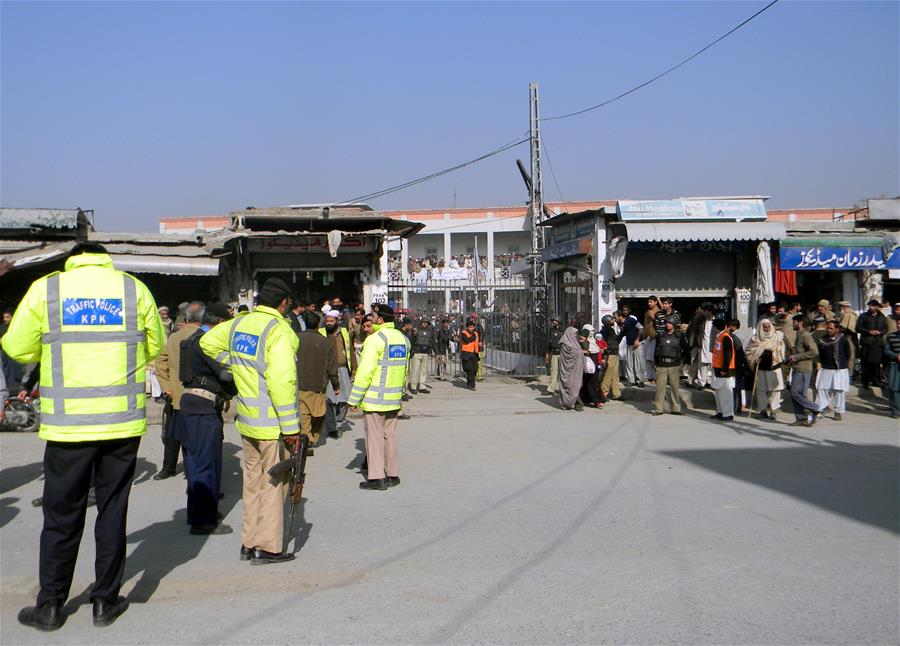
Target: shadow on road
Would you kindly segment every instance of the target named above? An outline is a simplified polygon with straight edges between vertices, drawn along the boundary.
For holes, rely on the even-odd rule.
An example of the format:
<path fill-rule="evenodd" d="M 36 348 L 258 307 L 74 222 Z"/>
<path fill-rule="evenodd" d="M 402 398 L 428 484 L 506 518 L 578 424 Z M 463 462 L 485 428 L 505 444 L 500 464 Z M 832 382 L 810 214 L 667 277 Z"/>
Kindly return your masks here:
<path fill-rule="evenodd" d="M 357 450 L 357 454 L 344 468 L 348 470 L 357 470 L 366 462 L 366 452 L 365 439 L 362 437 L 355 439 L 355 449 Z"/>
<path fill-rule="evenodd" d="M 174 512 L 171 520 L 155 523 L 128 535 L 127 543 L 138 543 L 137 549 L 126 559 L 124 580 L 128 581 L 136 575 L 141 576 L 127 598 L 133 603 L 146 603 L 153 596 L 161 581 L 178 567 L 196 558 L 199 554 L 209 537 L 204 535 L 190 535 L 186 520 L 186 507 Z M 225 442 L 223 446 L 222 491 L 241 491 L 241 466 L 237 454 L 240 449 L 236 444 Z M 228 515 L 241 496 L 226 495 L 219 504 L 219 511 L 223 517 Z M 186 504 L 186 497 L 182 504 Z"/>
<path fill-rule="evenodd" d="M 18 497 L 5 497 L 0 499 L 0 529 L 11 521 L 19 514 L 20 510 L 13 504 L 20 500 Z"/>
<path fill-rule="evenodd" d="M 0 495 L 18 488 L 42 476 L 43 474 L 43 465 L 42 461 L 38 461 L 29 464 L 5 468 L 0 471 Z"/>
<path fill-rule="evenodd" d="M 660 454 L 683 460 L 717 473 L 774 490 L 859 522 L 900 534 L 900 450 L 897 446 L 881 445 L 856 446 L 851 444 L 832 443 L 828 445 L 811 445 L 769 448 L 717 449 L 664 451 Z"/>

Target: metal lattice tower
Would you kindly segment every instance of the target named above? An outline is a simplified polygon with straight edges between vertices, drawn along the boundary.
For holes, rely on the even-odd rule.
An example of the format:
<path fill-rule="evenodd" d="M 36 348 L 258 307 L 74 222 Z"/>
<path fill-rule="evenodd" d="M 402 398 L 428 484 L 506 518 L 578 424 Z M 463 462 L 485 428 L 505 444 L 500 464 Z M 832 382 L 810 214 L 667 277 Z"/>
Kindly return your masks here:
<path fill-rule="evenodd" d="M 544 206 L 542 190 L 539 96 L 537 83 L 529 83 L 530 105 L 530 172 L 531 178 L 529 211 L 532 229 L 532 257 L 533 267 L 531 292 L 536 331 L 544 332 L 547 328 L 547 273 L 546 264 L 541 255 L 545 245 L 545 234 L 543 226 L 539 226 L 544 219 Z"/>

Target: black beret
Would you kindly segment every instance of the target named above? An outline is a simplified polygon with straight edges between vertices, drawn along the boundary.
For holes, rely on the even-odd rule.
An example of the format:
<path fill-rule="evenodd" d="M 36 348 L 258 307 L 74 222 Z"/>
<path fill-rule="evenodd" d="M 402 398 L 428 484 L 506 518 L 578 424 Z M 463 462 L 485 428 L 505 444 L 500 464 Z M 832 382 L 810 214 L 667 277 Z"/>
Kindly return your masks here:
<path fill-rule="evenodd" d="M 291 291 L 288 285 L 282 280 L 278 278 L 270 278 L 265 281 L 260 290 L 260 294 L 265 293 L 271 295 L 273 300 L 281 300 L 290 297 Z"/>
<path fill-rule="evenodd" d="M 206 306 L 206 313 L 224 320 L 229 318 L 229 311 L 227 307 L 222 303 L 211 303 Z"/>

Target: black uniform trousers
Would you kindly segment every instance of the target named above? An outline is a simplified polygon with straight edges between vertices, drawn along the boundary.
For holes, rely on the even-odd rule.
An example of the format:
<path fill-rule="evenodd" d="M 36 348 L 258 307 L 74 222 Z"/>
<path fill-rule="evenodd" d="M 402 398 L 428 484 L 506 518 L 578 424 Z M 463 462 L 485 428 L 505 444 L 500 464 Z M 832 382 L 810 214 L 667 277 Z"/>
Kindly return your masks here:
<path fill-rule="evenodd" d="M 479 358 L 477 353 L 463 352 L 462 351 L 461 356 L 462 367 L 466 377 L 468 387 L 474 387 L 476 383 L 476 376 L 478 368 L 478 364 Z"/>
<path fill-rule="evenodd" d="M 43 526 L 40 541 L 38 606 L 50 601 L 66 602 L 70 590 L 80 542 L 83 534 L 89 489 L 93 479 L 97 501 L 97 517 L 94 529 L 96 549 L 95 582 L 90 591 L 90 598 L 114 601 L 118 596 L 123 576 L 126 552 L 126 524 L 128 501 L 135 470 L 140 437 L 122 439 L 84 442 L 48 442 L 44 453 Z"/>
<path fill-rule="evenodd" d="M 164 447 L 164 454 L 163 463 L 160 471 L 171 474 L 175 474 L 177 467 L 179 452 L 181 452 L 181 445 L 174 432 L 175 424 L 179 411 L 172 406 L 171 401 L 167 401 L 163 409 L 162 432 L 162 440 Z"/>
<path fill-rule="evenodd" d="M 223 420 L 220 414 L 200 414 L 192 415 L 179 411 L 175 418 L 174 435 L 181 443 L 187 484 L 187 515 L 188 523 L 193 526 L 214 525 L 218 522 L 218 503 L 221 484 L 223 431 Z"/>

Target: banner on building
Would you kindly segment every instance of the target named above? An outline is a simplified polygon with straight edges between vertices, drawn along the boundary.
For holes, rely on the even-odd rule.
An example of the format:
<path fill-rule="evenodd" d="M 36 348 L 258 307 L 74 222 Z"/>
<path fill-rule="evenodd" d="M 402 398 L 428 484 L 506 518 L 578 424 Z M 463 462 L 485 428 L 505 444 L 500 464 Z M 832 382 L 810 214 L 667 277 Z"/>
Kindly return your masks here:
<path fill-rule="evenodd" d="M 680 199 L 678 200 L 649 200 L 645 201 L 625 200 L 617 202 L 618 215 L 623 222 L 656 221 L 765 221 L 768 216 L 762 199 L 700 199 L 696 200 Z"/>

